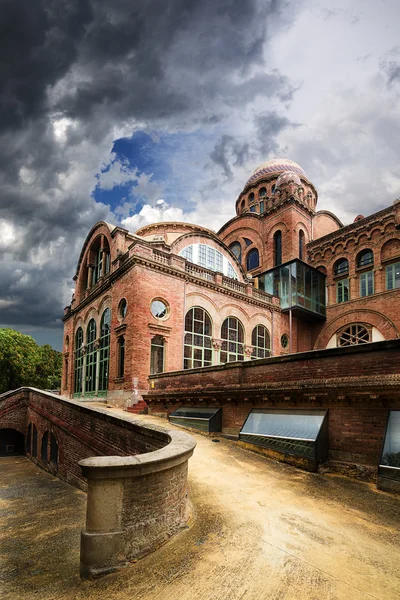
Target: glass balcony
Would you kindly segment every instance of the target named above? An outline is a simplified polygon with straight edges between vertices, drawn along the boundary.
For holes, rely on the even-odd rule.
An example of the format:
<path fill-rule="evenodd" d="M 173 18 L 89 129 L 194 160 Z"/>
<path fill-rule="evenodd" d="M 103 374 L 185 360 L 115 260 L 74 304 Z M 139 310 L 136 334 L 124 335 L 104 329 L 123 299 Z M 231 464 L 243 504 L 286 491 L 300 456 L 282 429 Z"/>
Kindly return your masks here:
<path fill-rule="evenodd" d="M 259 289 L 280 298 L 281 306 L 283 310 L 292 310 L 293 315 L 304 320 L 326 319 L 325 274 L 310 266 L 300 260 L 296 260 L 283 264 L 258 276 Z"/>

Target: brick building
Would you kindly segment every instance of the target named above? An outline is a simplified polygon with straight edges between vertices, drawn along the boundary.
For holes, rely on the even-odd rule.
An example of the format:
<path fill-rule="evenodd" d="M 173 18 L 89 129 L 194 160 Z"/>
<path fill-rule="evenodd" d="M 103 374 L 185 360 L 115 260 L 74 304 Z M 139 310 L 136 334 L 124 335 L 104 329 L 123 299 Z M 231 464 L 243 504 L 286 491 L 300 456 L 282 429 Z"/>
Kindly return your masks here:
<path fill-rule="evenodd" d="M 96 224 L 89 233 L 82 249 L 75 277 L 76 289 L 71 305 L 65 308 L 63 393 L 82 399 L 106 397 L 109 403 L 122 404 L 130 401 L 133 388 L 143 395 L 149 387 L 149 375 L 172 371 L 183 371 L 240 361 L 249 361 L 308 351 L 350 346 L 399 338 L 400 327 L 400 201 L 370 216 L 358 216 L 352 224 L 345 226 L 330 211 L 317 211 L 318 193 L 300 166 L 287 158 L 265 162 L 253 172 L 236 202 L 236 215 L 216 233 L 199 226 L 173 222 L 157 223 L 143 227 L 134 234 L 120 227 L 101 222 Z"/>

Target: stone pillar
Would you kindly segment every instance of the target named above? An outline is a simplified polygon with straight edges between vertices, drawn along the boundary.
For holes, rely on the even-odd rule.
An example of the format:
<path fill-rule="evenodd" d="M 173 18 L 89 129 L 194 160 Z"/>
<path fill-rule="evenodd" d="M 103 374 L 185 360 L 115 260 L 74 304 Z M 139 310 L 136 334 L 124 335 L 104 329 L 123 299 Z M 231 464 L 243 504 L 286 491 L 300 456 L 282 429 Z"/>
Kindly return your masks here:
<path fill-rule="evenodd" d="M 83 345 L 82 348 L 83 359 L 82 372 L 82 397 L 86 396 L 85 395 L 86 379 L 86 363 L 87 359 L 86 354 L 86 346 Z"/>
<path fill-rule="evenodd" d="M 245 346 L 244 349 L 245 359 L 246 361 L 251 360 L 251 358 L 253 350 L 253 346 Z"/>
<path fill-rule="evenodd" d="M 100 339 L 96 339 L 94 343 L 94 347 L 96 351 L 96 369 L 95 388 L 95 396 L 98 396 L 99 386 L 100 366 Z"/>
<path fill-rule="evenodd" d="M 212 344 L 214 351 L 213 364 L 217 365 L 220 363 L 220 359 L 219 355 L 221 348 L 222 344 L 222 340 L 220 339 L 212 339 Z"/>
<path fill-rule="evenodd" d="M 124 533 L 122 529 L 122 505 L 124 480 L 119 478 L 107 479 L 108 478 L 93 479 L 87 473 L 88 481 L 86 530 L 81 532 L 80 573 L 82 578 L 92 578 L 99 574 L 105 574 L 114 570 L 118 562 L 123 562 L 124 556 Z"/>
<path fill-rule="evenodd" d="M 91 265 L 88 265 L 88 274 L 87 285 L 87 289 L 89 289 L 92 287 L 93 281 L 93 265 L 89 264 Z"/>

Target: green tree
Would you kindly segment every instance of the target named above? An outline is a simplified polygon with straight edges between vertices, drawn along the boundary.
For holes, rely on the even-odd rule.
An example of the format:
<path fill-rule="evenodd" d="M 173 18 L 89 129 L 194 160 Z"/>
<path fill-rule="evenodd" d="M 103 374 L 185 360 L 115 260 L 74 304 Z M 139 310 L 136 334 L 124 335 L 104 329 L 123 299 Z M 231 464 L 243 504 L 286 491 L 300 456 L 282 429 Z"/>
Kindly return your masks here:
<path fill-rule="evenodd" d="M 32 337 L 11 329 L 0 329 L 0 393 L 23 386 L 30 386 L 42 388 L 52 388 L 59 385 L 61 377 L 62 355 L 48 345 L 40 347 Z"/>

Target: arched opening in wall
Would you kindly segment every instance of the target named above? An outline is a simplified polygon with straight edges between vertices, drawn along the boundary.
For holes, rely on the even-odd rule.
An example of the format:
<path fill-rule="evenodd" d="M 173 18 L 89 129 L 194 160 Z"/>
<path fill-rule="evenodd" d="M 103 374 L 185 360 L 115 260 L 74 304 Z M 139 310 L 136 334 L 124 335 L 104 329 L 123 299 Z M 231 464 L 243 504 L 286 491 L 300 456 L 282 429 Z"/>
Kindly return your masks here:
<path fill-rule="evenodd" d="M 241 247 L 240 243 L 236 242 L 234 242 L 229 245 L 229 248 L 234 255 L 238 261 L 240 264 L 241 262 Z"/>
<path fill-rule="evenodd" d="M 253 349 L 251 359 L 264 358 L 270 356 L 270 336 L 268 331 L 266 327 L 262 325 L 257 325 L 252 332 L 252 343 Z"/>
<path fill-rule="evenodd" d="M 27 434 L 26 453 L 31 454 L 32 452 L 32 446 L 31 448 L 32 442 L 32 425 L 33 424 L 29 423 L 27 433 Z"/>
<path fill-rule="evenodd" d="M 0 456 L 6 456 L 25 455 L 25 438 L 23 434 L 16 430 L 11 428 L 0 429 Z"/>
<path fill-rule="evenodd" d="M 74 360 L 74 394 L 79 396 L 82 392 L 83 364 L 83 330 L 80 326 L 76 332 L 75 337 Z"/>
<path fill-rule="evenodd" d="M 248 252 L 246 260 L 246 266 L 248 271 L 259 267 L 259 254 L 258 249 L 254 248 Z"/>
<path fill-rule="evenodd" d="M 224 363 L 244 360 L 244 329 L 242 324 L 236 317 L 228 317 L 223 323 L 221 329 L 221 340 L 222 340 L 220 356 L 220 363 Z"/>
<path fill-rule="evenodd" d="M 100 354 L 99 359 L 99 388 L 98 386 L 99 396 L 102 392 L 106 392 L 108 388 L 109 361 L 110 355 L 110 337 L 111 315 L 110 309 L 106 308 L 103 313 L 100 325 L 100 343 L 99 350 Z"/>
<path fill-rule="evenodd" d="M 32 446 L 32 456 L 36 458 L 37 458 L 38 440 L 38 434 L 36 426 L 33 423 L 33 427 Z"/>
<path fill-rule="evenodd" d="M 337 346 L 342 347 L 361 344 L 367 343 L 371 341 L 371 328 L 366 326 L 365 324 L 356 323 L 345 327 L 337 333 Z"/>
<path fill-rule="evenodd" d="M 45 464 L 49 463 L 48 462 L 48 431 L 47 431 L 43 434 L 42 438 L 41 447 L 41 461 Z"/>
<path fill-rule="evenodd" d="M 151 343 L 150 371 L 151 376 L 153 374 L 164 372 L 165 348 L 165 339 L 161 335 L 157 335 L 152 338 Z"/>
<path fill-rule="evenodd" d="M 96 381 L 97 353 L 95 348 L 96 332 L 96 324 L 94 319 L 90 319 L 87 329 L 86 342 L 86 362 L 85 385 L 85 395 L 90 394 L 94 394 L 95 390 Z"/>
<path fill-rule="evenodd" d="M 304 255 L 305 249 L 305 235 L 303 230 L 300 230 L 299 233 L 299 257 L 301 260 L 305 260 L 304 259 L 305 253 Z"/>
<path fill-rule="evenodd" d="M 118 339 L 117 344 L 117 356 L 118 364 L 117 373 L 118 378 L 124 378 L 125 366 L 125 340 L 124 336 L 120 336 Z"/>
<path fill-rule="evenodd" d="M 259 193 L 259 198 L 265 198 L 267 194 L 267 191 L 265 187 L 261 187 L 263 188 L 260 188 Z"/>
<path fill-rule="evenodd" d="M 251 192 L 248 197 L 249 202 L 254 202 L 255 196 L 253 192 Z"/>
<path fill-rule="evenodd" d="M 245 200 L 242 200 L 240 207 L 241 205 L 241 212 L 244 212 L 245 210 Z"/>
<path fill-rule="evenodd" d="M 58 443 L 52 431 L 50 439 L 50 462 L 53 467 L 57 472 L 58 469 Z"/>
<path fill-rule="evenodd" d="M 274 266 L 279 266 L 282 262 L 282 234 L 281 230 L 277 230 L 279 231 L 276 231 L 273 237 L 274 257 Z"/>
<path fill-rule="evenodd" d="M 184 350 L 184 369 L 198 368 L 212 365 L 212 324 L 211 319 L 207 312 L 202 308 L 198 307 L 194 307 L 187 312 L 185 319 Z"/>

